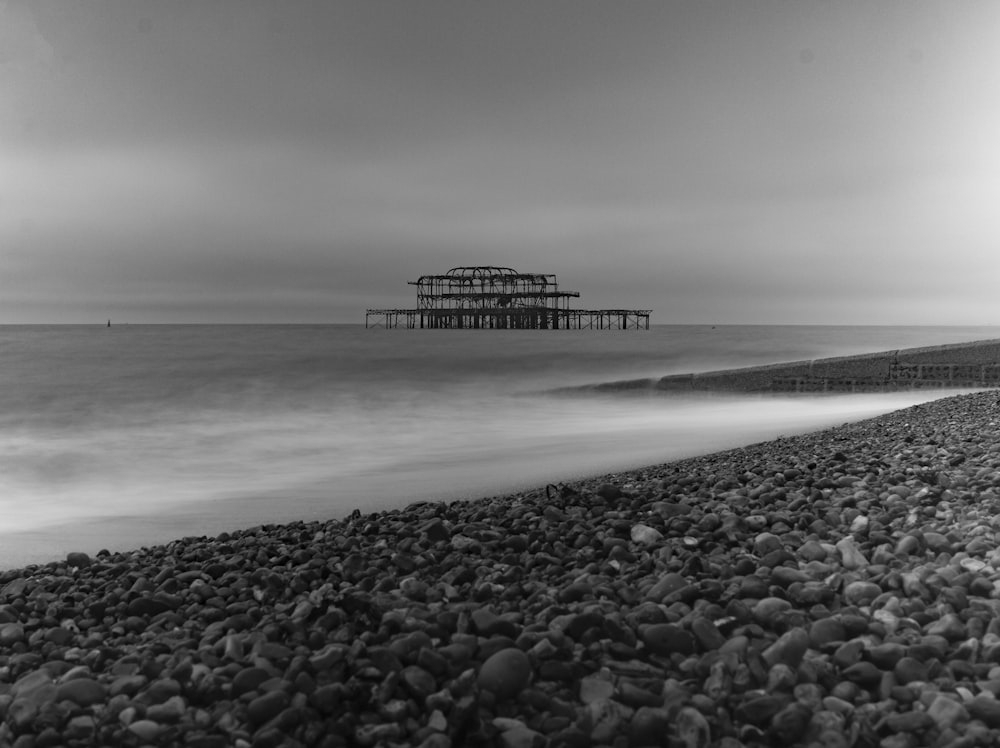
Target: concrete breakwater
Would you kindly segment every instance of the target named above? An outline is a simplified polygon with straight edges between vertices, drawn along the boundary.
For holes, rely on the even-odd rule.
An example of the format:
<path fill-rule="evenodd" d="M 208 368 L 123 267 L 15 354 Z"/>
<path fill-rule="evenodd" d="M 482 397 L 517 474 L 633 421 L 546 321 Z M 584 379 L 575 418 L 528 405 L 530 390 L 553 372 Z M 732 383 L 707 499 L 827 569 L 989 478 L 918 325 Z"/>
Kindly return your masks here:
<path fill-rule="evenodd" d="M 895 350 L 840 357 L 783 363 L 727 370 L 665 376 L 658 380 L 642 380 L 658 390 L 669 391 L 800 392 L 869 392 L 892 391 L 922 388 L 959 388 L 1000 387 L 1000 339 L 955 344 Z M 627 383 L 618 383 L 616 388 L 623 388 Z"/>

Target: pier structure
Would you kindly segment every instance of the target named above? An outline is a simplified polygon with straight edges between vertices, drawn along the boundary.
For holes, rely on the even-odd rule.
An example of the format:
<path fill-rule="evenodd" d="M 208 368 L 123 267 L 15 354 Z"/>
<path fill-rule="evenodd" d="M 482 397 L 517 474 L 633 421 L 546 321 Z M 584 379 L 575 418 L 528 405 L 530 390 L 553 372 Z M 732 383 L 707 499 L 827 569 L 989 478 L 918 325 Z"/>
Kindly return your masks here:
<path fill-rule="evenodd" d="M 573 309 L 569 305 L 569 299 L 579 297 L 579 292 L 559 290 L 555 274 L 520 273 L 511 268 L 490 266 L 455 267 L 441 275 L 426 275 L 407 283 L 417 287 L 417 307 L 410 309 L 367 309 L 366 314 L 366 327 L 428 329 L 649 329 L 650 310 L 606 309 L 600 310 Z"/>

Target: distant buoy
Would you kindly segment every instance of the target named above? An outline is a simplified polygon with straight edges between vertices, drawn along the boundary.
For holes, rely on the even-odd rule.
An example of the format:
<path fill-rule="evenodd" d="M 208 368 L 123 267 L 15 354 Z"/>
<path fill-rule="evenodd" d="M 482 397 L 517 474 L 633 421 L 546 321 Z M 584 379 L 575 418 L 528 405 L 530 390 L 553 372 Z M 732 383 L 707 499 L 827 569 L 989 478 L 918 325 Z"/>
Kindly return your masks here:
<path fill-rule="evenodd" d="M 107 327 L 110 328 L 111 326 L 110 318 L 107 323 Z"/>

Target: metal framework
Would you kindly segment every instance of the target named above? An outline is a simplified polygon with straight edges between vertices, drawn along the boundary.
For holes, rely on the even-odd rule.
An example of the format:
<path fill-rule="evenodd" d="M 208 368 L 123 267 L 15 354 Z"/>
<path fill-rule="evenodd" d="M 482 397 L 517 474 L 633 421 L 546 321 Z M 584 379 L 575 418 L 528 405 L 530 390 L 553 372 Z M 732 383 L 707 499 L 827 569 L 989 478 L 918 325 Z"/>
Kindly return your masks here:
<path fill-rule="evenodd" d="M 407 284 L 417 286 L 417 309 L 367 309 L 366 314 L 366 327 L 403 328 L 546 329 L 649 329 L 650 310 L 578 310 L 569 308 L 569 299 L 579 297 L 578 291 L 560 291 L 554 274 L 519 273 L 512 268 L 489 266 L 455 267 L 441 275 L 425 275 Z"/>

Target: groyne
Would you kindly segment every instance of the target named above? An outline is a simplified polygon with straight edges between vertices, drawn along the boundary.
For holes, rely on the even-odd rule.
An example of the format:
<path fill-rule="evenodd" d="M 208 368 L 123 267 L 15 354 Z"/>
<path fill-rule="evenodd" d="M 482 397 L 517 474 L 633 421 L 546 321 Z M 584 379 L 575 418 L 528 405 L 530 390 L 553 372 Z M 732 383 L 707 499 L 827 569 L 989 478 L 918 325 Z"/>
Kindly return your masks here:
<path fill-rule="evenodd" d="M 887 351 L 840 357 L 782 363 L 736 369 L 666 376 L 651 383 L 655 389 L 665 391 L 801 392 L 869 392 L 892 391 L 922 388 L 965 388 L 1000 387 L 1000 339 Z"/>

